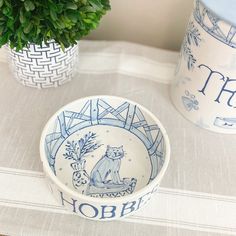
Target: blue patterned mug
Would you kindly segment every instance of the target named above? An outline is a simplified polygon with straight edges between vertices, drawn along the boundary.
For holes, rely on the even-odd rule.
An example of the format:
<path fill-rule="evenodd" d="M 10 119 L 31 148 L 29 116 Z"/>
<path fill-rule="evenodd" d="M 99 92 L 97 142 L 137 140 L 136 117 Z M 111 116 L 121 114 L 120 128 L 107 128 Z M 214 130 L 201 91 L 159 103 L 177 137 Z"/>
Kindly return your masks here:
<path fill-rule="evenodd" d="M 43 166 L 51 191 L 60 204 L 64 206 L 70 211 L 78 215 L 89 219 L 98 220 L 111 220 L 124 217 L 134 213 L 148 202 L 152 196 L 157 190 L 161 180 L 168 166 L 170 151 L 169 141 L 165 130 L 159 120 L 145 108 L 140 105 L 126 99 L 108 96 L 97 96 L 80 99 L 69 104 L 62 108 L 49 120 L 44 129 L 41 137 L 40 148 L 40 153 Z"/>
<path fill-rule="evenodd" d="M 236 13 L 236 2 L 232 0 L 220 0 L 216 1 L 210 0 L 196 0 L 193 13 L 188 24 L 187 31 L 181 49 L 179 62 L 176 69 L 176 77 L 171 86 L 171 97 L 173 102 L 176 107 L 186 118 L 203 128 L 220 133 L 227 133 L 236 134 Z"/>

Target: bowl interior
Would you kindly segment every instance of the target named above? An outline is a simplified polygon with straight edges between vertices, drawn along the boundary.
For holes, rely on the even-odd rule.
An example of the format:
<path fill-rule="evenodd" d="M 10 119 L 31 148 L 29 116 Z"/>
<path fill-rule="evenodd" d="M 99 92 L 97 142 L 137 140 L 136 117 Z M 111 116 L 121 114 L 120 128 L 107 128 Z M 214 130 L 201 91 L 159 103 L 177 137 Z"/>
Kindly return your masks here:
<path fill-rule="evenodd" d="M 159 173 L 165 160 L 165 141 L 162 132 L 157 124 L 156 119 L 145 109 L 131 102 L 124 99 L 111 97 L 102 97 L 98 98 L 90 98 L 78 100 L 66 106 L 51 118 L 46 127 L 46 133 L 43 138 L 46 157 L 51 170 L 61 183 L 73 190 L 85 195 L 93 197 L 118 197 L 127 195 L 139 190 L 150 183 Z"/>

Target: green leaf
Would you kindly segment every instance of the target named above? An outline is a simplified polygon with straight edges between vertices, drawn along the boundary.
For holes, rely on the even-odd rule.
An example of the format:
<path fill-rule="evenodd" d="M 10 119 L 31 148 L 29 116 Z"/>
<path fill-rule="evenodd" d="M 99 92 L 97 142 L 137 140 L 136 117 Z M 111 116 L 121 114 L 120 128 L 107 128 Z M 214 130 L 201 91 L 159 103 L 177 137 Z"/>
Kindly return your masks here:
<path fill-rule="evenodd" d="M 94 9 L 98 10 L 102 10 L 103 8 L 103 4 L 102 6 L 101 1 L 97 0 L 89 0 L 89 2 L 92 6 Z"/>
<path fill-rule="evenodd" d="M 55 25 L 57 29 L 62 29 L 66 28 L 64 24 L 61 20 L 59 20 L 54 22 L 53 21 L 54 27 Z"/>
<path fill-rule="evenodd" d="M 22 32 L 21 35 L 21 39 L 25 41 L 28 41 L 28 39 L 26 35 Z"/>
<path fill-rule="evenodd" d="M 65 47 L 63 43 L 61 42 L 60 41 L 60 45 L 63 52 L 65 51 Z"/>
<path fill-rule="evenodd" d="M 23 30 L 25 34 L 28 34 L 31 30 L 33 27 L 33 25 L 30 21 L 25 28 L 24 26 L 24 30 Z"/>
<path fill-rule="evenodd" d="M 56 12 L 50 8 L 50 15 L 52 19 L 52 20 L 56 21 L 58 18 Z"/>
<path fill-rule="evenodd" d="M 81 0 L 81 3 L 85 5 L 86 3 L 87 5 L 87 0 Z"/>
<path fill-rule="evenodd" d="M 3 26 L 0 26 L 0 36 L 4 35 L 3 34 L 4 28 Z"/>
<path fill-rule="evenodd" d="M 41 31 L 42 30 L 38 27 L 37 26 L 36 34 L 38 35 Z"/>
<path fill-rule="evenodd" d="M 84 12 L 96 12 L 96 9 L 91 6 L 83 6 L 85 7 L 81 7 L 80 10 Z"/>
<path fill-rule="evenodd" d="M 24 15 L 22 8 L 20 11 L 20 16 L 19 17 L 20 23 L 24 24 L 26 22 L 26 18 L 25 13 Z"/>
<path fill-rule="evenodd" d="M 14 21 L 12 20 L 8 20 L 7 25 L 7 27 L 13 31 L 14 31 Z"/>
<path fill-rule="evenodd" d="M 83 19 L 84 22 L 88 24 L 92 24 L 94 22 L 90 19 Z"/>
<path fill-rule="evenodd" d="M 0 8 L 3 6 L 4 2 L 4 0 L 0 0 Z"/>
<path fill-rule="evenodd" d="M 9 17 L 10 15 L 10 9 L 6 7 L 4 7 L 2 11 L 2 12 L 4 15 Z"/>
<path fill-rule="evenodd" d="M 25 0 L 27 1 L 24 1 L 24 4 L 26 11 L 33 11 L 35 8 L 35 6 L 33 2 L 29 0 Z"/>
<path fill-rule="evenodd" d="M 8 34 L 4 34 L 1 38 L 0 36 L 0 46 L 1 46 L 7 43 L 8 41 L 8 37 L 9 35 Z"/>
<path fill-rule="evenodd" d="M 57 13 L 60 14 L 61 14 L 64 9 L 64 4 L 60 3 L 58 4 L 57 5 Z M 55 6 L 54 4 L 53 6 Z"/>
<path fill-rule="evenodd" d="M 71 20 L 72 22 L 76 23 L 78 18 L 78 13 L 74 11 L 70 11 L 66 12 L 66 14 L 67 18 Z"/>
<path fill-rule="evenodd" d="M 68 2 L 66 5 L 66 9 L 78 10 L 76 9 L 78 8 L 76 4 L 72 2 Z"/>

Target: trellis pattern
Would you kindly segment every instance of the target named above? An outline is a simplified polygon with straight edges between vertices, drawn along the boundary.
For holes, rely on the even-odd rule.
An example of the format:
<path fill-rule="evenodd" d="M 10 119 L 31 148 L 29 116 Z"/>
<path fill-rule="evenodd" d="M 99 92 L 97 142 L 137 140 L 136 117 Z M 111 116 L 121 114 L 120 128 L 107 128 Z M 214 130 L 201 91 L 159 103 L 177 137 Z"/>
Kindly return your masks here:
<path fill-rule="evenodd" d="M 19 82 L 29 87 L 42 88 L 56 87 L 63 84 L 72 79 L 75 64 L 78 57 L 78 45 L 68 48 L 63 52 L 61 46 L 51 41 L 48 45 L 41 45 L 30 44 L 28 48 L 24 48 L 21 52 L 16 52 L 15 50 L 9 49 L 10 53 L 10 59 L 14 76 Z"/>
<path fill-rule="evenodd" d="M 196 1 L 196 6 L 194 12 L 194 17 L 195 19 L 205 31 L 218 40 L 231 47 L 236 48 L 236 27 L 233 26 L 226 23 L 221 19 L 214 14 L 209 10 L 202 5 L 199 0 Z"/>
<path fill-rule="evenodd" d="M 55 158 L 59 148 L 67 137 L 76 132 L 84 128 L 96 125 L 105 125 L 122 128 L 127 130 L 138 137 L 143 143 L 148 151 L 152 167 L 152 171 L 149 182 L 156 177 L 163 164 L 164 160 L 163 161 L 164 155 L 163 154 L 165 149 L 164 144 L 163 136 L 159 128 L 156 124 L 152 125 L 148 124 L 141 110 L 135 105 L 125 102 L 115 108 L 103 99 L 91 99 L 86 102 L 80 111 L 81 112 L 65 111 L 61 112 L 57 117 L 53 132 L 46 136 L 45 147 L 49 163 L 53 171 L 55 172 Z"/>

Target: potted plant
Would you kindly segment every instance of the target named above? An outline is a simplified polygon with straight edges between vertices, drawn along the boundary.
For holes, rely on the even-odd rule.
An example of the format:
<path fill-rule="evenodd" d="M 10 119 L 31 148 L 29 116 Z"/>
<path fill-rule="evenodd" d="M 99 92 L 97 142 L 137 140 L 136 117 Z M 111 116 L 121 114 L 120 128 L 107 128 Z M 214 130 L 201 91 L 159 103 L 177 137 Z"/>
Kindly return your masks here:
<path fill-rule="evenodd" d="M 73 74 L 73 68 L 77 59 L 78 49 L 78 41 L 84 36 L 97 27 L 101 18 L 110 8 L 109 0 L 19 0 L 15 1 L 9 0 L 0 0 L 0 47 L 6 44 L 9 49 L 10 59 L 15 78 L 24 85 L 40 88 L 54 87 L 63 84 L 72 78 Z"/>
<path fill-rule="evenodd" d="M 66 146 L 66 152 L 62 155 L 68 160 L 72 160 L 71 167 L 74 171 L 73 173 L 72 180 L 73 186 L 77 189 L 82 189 L 84 190 L 80 192 L 82 192 L 86 190 L 89 179 L 89 175 L 86 171 L 85 169 L 86 163 L 86 157 L 91 153 L 103 145 L 99 144 L 96 140 L 96 134 L 91 132 L 89 132 L 82 138 L 76 141 L 75 140 L 69 141 L 68 139 Z"/>

